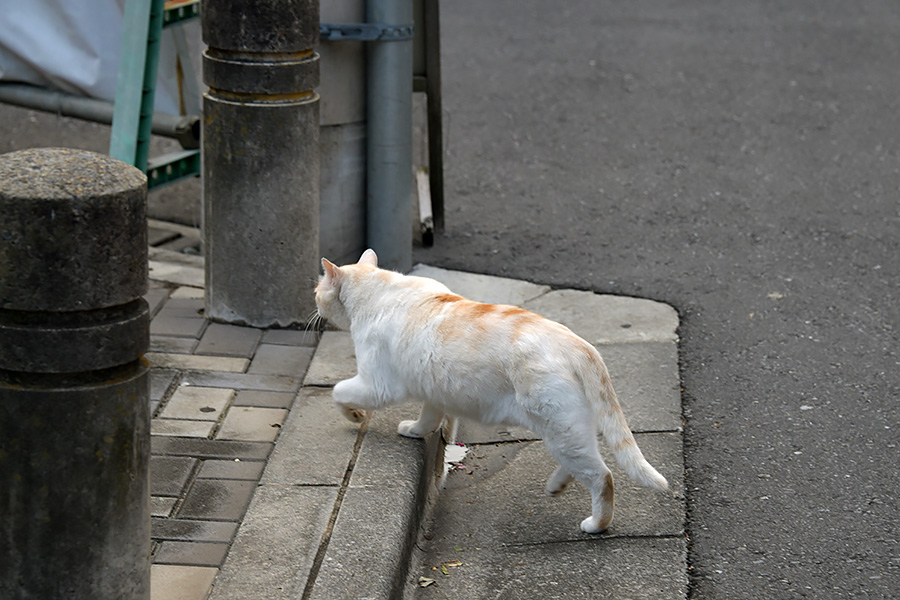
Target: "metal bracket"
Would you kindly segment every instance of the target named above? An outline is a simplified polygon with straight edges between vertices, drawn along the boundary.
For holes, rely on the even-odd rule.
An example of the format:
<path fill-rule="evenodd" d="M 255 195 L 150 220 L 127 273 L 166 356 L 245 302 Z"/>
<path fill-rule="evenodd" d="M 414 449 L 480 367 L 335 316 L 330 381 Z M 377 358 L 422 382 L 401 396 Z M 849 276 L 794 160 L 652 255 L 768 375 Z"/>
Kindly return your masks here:
<path fill-rule="evenodd" d="M 413 37 L 414 29 L 413 25 L 391 25 L 368 23 L 349 23 L 343 24 L 319 23 L 320 40 L 329 41 L 396 41 L 407 40 Z"/>

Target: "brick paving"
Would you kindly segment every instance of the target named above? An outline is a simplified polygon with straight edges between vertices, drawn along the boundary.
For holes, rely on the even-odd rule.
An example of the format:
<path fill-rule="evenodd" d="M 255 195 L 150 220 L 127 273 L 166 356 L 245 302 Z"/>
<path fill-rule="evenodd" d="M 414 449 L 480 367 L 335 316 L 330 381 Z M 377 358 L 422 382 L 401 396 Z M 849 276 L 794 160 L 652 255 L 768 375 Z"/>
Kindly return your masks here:
<path fill-rule="evenodd" d="M 306 372 L 315 349 L 316 336 L 302 331 L 257 329 L 209 322 L 203 316 L 203 289 L 183 282 L 202 285 L 195 271 L 203 266 L 198 257 L 182 253 L 194 239 L 189 231 L 168 231 L 163 224 L 150 225 L 151 255 L 157 259 L 147 296 L 152 318 L 150 351 L 145 356 L 151 365 L 151 480 L 152 598 L 206 599 L 213 581 L 223 563 Z"/>

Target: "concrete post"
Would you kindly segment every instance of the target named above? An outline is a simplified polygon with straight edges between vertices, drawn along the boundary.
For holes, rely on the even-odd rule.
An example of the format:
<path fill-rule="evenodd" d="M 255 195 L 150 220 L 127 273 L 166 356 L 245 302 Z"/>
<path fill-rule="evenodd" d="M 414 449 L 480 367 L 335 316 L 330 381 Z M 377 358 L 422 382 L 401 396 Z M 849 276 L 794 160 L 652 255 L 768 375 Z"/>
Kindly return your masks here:
<path fill-rule="evenodd" d="M 367 187 L 367 225 L 368 243 L 378 254 L 380 266 L 408 273 L 412 265 L 412 97 L 413 39 L 403 39 L 371 43 L 368 48 L 367 101 L 368 120 Z M 407 26 L 413 23 L 412 0 L 368 0 L 367 5 L 367 22 L 393 26 Z"/>
<path fill-rule="evenodd" d="M 318 58 L 313 49 L 318 42 L 318 0 L 259 0 L 250 4 L 237 0 L 202 0 L 201 9 L 203 40 L 209 45 L 203 56 L 203 77 L 209 88 L 204 95 L 203 166 L 206 269 L 206 315 L 215 320 L 258 327 L 285 326 L 304 322 L 315 307 L 313 291 L 319 268 L 319 139 Z"/>
<path fill-rule="evenodd" d="M 149 342 L 148 304 L 141 298 L 147 287 L 146 178 L 139 170 L 107 156 L 79 150 L 45 148 L 0 155 L 0 599 L 64 598 L 73 600 L 105 598 L 148 599 L 150 563 L 149 468 L 150 443 L 148 367 L 141 357 Z"/>

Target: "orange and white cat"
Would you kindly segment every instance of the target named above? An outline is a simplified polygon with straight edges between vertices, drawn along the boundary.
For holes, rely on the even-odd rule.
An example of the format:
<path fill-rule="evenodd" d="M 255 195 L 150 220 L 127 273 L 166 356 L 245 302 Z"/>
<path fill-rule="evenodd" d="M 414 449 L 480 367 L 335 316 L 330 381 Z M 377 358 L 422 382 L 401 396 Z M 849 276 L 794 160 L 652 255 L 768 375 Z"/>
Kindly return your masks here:
<path fill-rule="evenodd" d="M 592 495 L 592 514 L 581 522 L 581 530 L 592 534 L 604 531 L 612 520 L 614 491 L 611 473 L 601 457 L 597 437 L 598 429 L 625 472 L 639 484 L 664 491 L 668 482 L 645 460 L 628 426 L 598 350 L 564 326 L 518 307 L 474 302 L 457 295 L 436 280 L 405 275 L 378 268 L 375 252 L 367 249 L 358 263 L 339 267 L 323 258 L 324 275 L 315 289 L 319 315 L 352 335 L 359 374 L 334 386 L 333 398 L 349 420 L 362 421 L 367 411 L 413 399 L 424 403 L 418 420 L 400 422 L 398 433 L 420 439 L 440 427 L 445 414 L 491 424 L 523 425 L 541 436 L 549 452 L 559 464 L 545 488 L 550 495 L 559 495 L 574 478 L 584 484 Z"/>

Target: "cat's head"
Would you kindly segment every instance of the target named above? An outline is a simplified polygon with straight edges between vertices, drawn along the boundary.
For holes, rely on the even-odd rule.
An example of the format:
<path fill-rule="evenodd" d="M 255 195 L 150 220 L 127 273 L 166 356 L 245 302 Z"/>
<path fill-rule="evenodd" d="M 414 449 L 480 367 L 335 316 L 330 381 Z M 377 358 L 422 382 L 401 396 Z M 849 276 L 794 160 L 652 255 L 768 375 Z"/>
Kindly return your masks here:
<path fill-rule="evenodd" d="M 339 267 L 322 257 L 324 273 L 315 289 L 315 299 L 319 315 L 337 327 L 343 330 L 350 330 L 350 319 L 345 305 L 346 293 L 342 299 L 342 292 L 348 285 L 352 285 L 352 281 L 357 272 L 353 265 Z M 373 250 L 368 249 L 362 255 L 357 264 L 369 267 L 377 267 L 377 256 Z"/>

